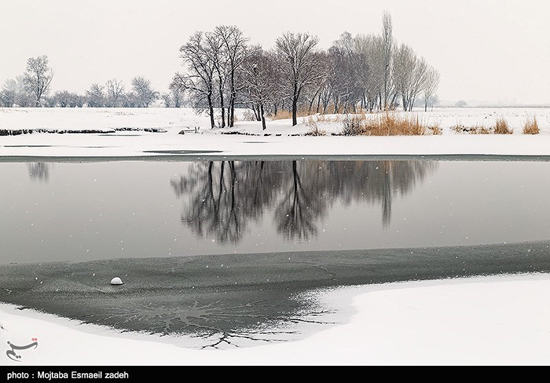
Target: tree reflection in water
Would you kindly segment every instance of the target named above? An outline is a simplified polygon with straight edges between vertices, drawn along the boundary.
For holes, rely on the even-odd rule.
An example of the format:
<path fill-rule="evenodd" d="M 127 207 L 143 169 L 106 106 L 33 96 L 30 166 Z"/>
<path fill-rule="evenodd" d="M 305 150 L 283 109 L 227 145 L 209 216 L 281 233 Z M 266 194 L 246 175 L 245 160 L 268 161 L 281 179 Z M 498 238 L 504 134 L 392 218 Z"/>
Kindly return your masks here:
<path fill-rule="evenodd" d="M 346 205 L 356 202 L 380 204 L 382 208 L 382 223 L 386 228 L 391 223 L 391 211 L 394 197 L 406 195 L 436 169 L 438 163 L 429 161 L 316 161 L 214 161 L 193 163 L 187 174 L 171 180 L 171 184 L 178 197 L 188 196 L 189 202 L 185 207 L 180 220 L 198 236 L 213 238 L 222 243 L 238 243 L 242 238 L 249 223 L 258 221 L 268 209 L 274 209 L 274 218 L 278 233 L 289 239 L 306 240 L 318 235 L 318 223 L 323 220 L 334 203 L 338 201 Z"/>
<path fill-rule="evenodd" d="M 32 163 L 27 164 L 29 175 L 32 180 L 43 181 L 47 182 L 49 178 L 50 169 L 50 165 L 46 163 L 42 162 L 36 162 Z"/>

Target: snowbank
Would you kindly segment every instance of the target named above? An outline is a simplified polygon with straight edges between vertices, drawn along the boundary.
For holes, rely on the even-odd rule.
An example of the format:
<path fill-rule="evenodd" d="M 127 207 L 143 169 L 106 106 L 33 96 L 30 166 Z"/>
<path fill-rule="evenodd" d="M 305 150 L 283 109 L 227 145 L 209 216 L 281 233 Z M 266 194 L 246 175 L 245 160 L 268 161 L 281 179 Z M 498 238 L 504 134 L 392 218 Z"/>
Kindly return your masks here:
<path fill-rule="evenodd" d="M 550 306 L 546 304 L 546 292 L 550 286 L 550 276 L 545 274 L 502 276 L 376 285 L 340 289 L 323 293 L 323 299 L 328 306 L 351 297 L 354 313 L 349 322 L 314 334 L 303 340 L 226 350 L 194 350 L 171 344 L 169 339 L 133 334 L 117 334 L 110 330 L 89 326 L 82 326 L 68 320 L 27 311 L 21 312 L 8 305 L 2 305 L 0 337 L 5 346 L 8 342 L 21 345 L 30 344 L 34 338 L 39 346 L 16 352 L 21 358 L 13 362 L 4 354 L 2 364 L 14 366 L 37 365 L 303 365 L 545 365 L 550 363 Z"/>

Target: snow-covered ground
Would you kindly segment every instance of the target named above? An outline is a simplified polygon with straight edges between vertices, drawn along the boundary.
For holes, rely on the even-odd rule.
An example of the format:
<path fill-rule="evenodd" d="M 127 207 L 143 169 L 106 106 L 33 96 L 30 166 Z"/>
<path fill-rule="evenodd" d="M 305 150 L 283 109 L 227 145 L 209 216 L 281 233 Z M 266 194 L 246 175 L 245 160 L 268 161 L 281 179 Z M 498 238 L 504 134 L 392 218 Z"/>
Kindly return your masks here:
<path fill-rule="evenodd" d="M 351 302 L 353 313 L 349 322 L 328 328 L 301 340 L 228 350 L 196 350 L 172 344 L 163 337 L 116 333 L 108 329 L 82 325 L 68 320 L 27 310 L 21 311 L 10 305 L 0 305 L 0 344 L 4 344 L 0 364 L 13 366 L 28 365 L 411 365 L 474 365 L 478 364 L 513 365 L 523 364 L 550 365 L 550 307 L 547 296 L 550 285 L 550 276 L 546 274 L 525 274 L 363 286 L 338 289 L 322 293 L 321 298 L 329 308 L 337 302 Z M 269 121 L 267 131 L 262 132 L 259 123 L 239 120 L 232 130 L 249 134 L 225 135 L 221 129 L 209 130 L 207 117 L 196 116 L 191 110 L 169 109 L 0 109 L 0 129 L 93 130 L 135 129 L 101 134 L 81 134 L 37 133 L 14 136 L 0 136 L 0 156 L 105 157 L 141 156 L 200 151 L 202 155 L 373 155 L 485 154 L 543 156 L 550 155 L 550 109 L 490 108 L 465 108 L 461 109 L 438 109 L 418 115 L 425 121 L 437 121 L 443 129 L 443 135 L 411 137 L 325 137 L 293 136 L 309 130 L 304 122 L 293 128 L 288 120 Z M 512 135 L 479 135 L 459 134 L 451 130 L 452 125 L 491 125 L 498 116 L 506 119 L 514 130 Z M 523 122 L 535 115 L 542 133 L 536 135 L 522 135 L 521 128 Z M 317 125 L 328 132 L 339 132 L 342 124 L 334 122 Z M 22 346 L 35 342 L 39 346 L 18 350 L 8 344 Z M 154 133 L 137 130 L 146 128 L 165 129 L 166 133 Z"/>
<path fill-rule="evenodd" d="M 204 365 L 550 365 L 550 307 L 547 296 L 550 285 L 550 276 L 546 274 L 482 277 L 448 280 L 400 283 L 346 288 L 325 293 L 323 297 L 327 305 L 351 298 L 353 315 L 348 323 L 332 327 L 301 340 L 244 348 L 221 350 L 197 350 L 171 344 L 164 338 L 127 334 L 123 336 L 106 329 L 80 325 L 61 318 L 25 311 L 16 311 L 12 306 L 0 305 L 0 338 L 4 347 L 2 365 Z M 38 346 L 16 352 L 21 358 L 17 361 L 9 360 L 4 353 L 10 349 L 6 342 L 21 346 L 33 343 L 35 338 Z"/>
<path fill-rule="evenodd" d="M 304 136 L 310 129 L 305 118 L 301 117 L 297 126 L 291 126 L 290 120 L 268 121 L 266 130 L 262 131 L 261 124 L 255 121 L 246 121 L 241 118 L 234 128 L 210 129 L 208 116 L 197 116 L 191 109 L 169 109 L 161 108 L 139 109 L 61 109 L 17 109 L 5 108 L 0 110 L 0 130 L 22 130 L 75 131 L 90 130 L 106 132 L 102 134 L 77 134 L 37 133 L 0 137 L 0 156 L 109 157 L 157 155 L 174 151 L 193 154 L 198 151 L 203 155 L 350 155 L 454 155 L 458 154 L 495 155 L 550 155 L 550 108 L 441 108 L 426 112 L 413 112 L 425 124 L 437 123 L 442 129 L 442 135 L 375 137 L 354 137 L 330 136 L 331 133 L 341 133 L 343 124 L 334 116 L 327 116 L 316 125 L 329 136 Z M 511 135 L 455 133 L 451 127 L 458 125 L 491 127 L 499 117 L 503 117 L 514 131 Z M 538 135 L 522 135 L 522 128 L 525 121 L 535 116 L 541 131 Z M 163 129 L 163 133 L 146 132 L 142 129 Z M 244 134 L 222 134 L 237 131 Z M 411 113 L 397 112 L 410 117 Z M 193 133 L 198 126 L 198 134 Z M 186 131 L 184 135 L 178 133 Z"/>

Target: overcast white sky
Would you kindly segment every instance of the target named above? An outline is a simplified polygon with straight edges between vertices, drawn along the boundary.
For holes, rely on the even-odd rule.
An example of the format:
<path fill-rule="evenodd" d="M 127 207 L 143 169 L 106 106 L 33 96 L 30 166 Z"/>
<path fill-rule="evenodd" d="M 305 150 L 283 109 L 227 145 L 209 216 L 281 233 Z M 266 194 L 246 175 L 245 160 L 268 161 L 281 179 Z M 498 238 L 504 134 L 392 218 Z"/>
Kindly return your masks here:
<path fill-rule="evenodd" d="M 46 54 L 55 72 L 52 89 L 83 93 L 94 82 L 103 83 L 112 78 L 120 79 L 128 86 L 133 75 L 149 77 L 158 91 L 166 91 L 173 74 L 181 68 L 178 50 L 196 30 L 211 30 L 218 25 L 236 25 L 254 42 L 271 49 L 276 38 L 286 31 L 309 32 L 319 36 L 322 47 L 326 48 L 345 31 L 355 34 L 381 33 L 383 11 L 391 12 L 394 36 L 398 43 L 406 43 L 442 73 L 438 94 L 441 100 L 456 101 L 460 99 L 493 102 L 504 100 L 522 103 L 550 104 L 550 2 L 546 0 L 392 0 L 380 1 L 358 0 L 279 0 L 275 1 L 233 0 L 0 0 L 0 84 L 24 72 L 27 58 Z"/>

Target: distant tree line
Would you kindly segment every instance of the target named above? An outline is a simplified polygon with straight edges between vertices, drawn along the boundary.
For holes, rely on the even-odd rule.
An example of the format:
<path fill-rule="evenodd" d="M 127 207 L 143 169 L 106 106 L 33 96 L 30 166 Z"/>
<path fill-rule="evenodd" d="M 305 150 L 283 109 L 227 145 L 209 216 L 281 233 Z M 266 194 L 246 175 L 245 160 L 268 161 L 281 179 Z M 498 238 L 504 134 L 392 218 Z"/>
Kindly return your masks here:
<path fill-rule="evenodd" d="M 300 111 L 311 113 L 351 113 L 360 110 L 374 111 L 394 109 L 400 107 L 409 112 L 422 98 L 425 110 L 433 102 L 440 78 L 438 71 L 416 54 L 412 48 L 405 44 L 398 45 L 393 37 L 391 17 L 387 12 L 383 18 L 383 26 L 381 35 L 352 35 L 346 31 L 327 51 L 318 48 L 319 38 L 308 33 L 287 32 L 277 39 L 274 48 L 266 50 L 261 47 L 247 44 L 249 40 L 236 26 L 219 26 L 209 32 L 198 31 L 179 49 L 186 71 L 175 73 L 170 89 L 184 92 L 191 105 L 201 112 L 206 112 L 210 117 L 211 127 L 234 126 L 234 110 L 236 105 L 249 107 L 253 112 L 256 119 L 266 127 L 265 115 L 274 115 L 283 110 L 290 112 L 293 124 L 297 125 L 297 116 Z"/>
<path fill-rule="evenodd" d="M 148 107 L 161 96 L 167 106 L 181 106 L 182 96 L 173 90 L 170 94 L 162 95 L 152 88 L 151 81 L 141 76 L 134 77 L 131 82 L 131 88 L 127 92 L 122 81 L 115 79 L 108 80 L 104 85 L 97 83 L 92 84 L 84 94 L 80 94 L 64 90 L 56 92 L 50 95 L 50 87 L 53 77 L 53 71 L 48 65 L 48 56 L 42 56 L 35 58 L 29 58 L 27 62 L 27 68 L 24 74 L 13 79 L 7 79 L 0 90 L 0 106 L 7 107 L 42 107 Z"/>
<path fill-rule="evenodd" d="M 53 76 L 47 56 L 28 59 L 26 70 L 23 75 L 6 81 L 0 91 L 0 105 L 25 107 L 36 106 L 61 107 L 148 107 L 159 100 L 167 107 L 193 106 L 198 113 L 206 113 L 210 118 L 211 127 L 234 127 L 236 106 L 249 108 L 255 118 L 266 128 L 266 117 L 285 112 L 292 118 L 292 123 L 296 126 L 299 113 L 354 113 L 358 111 L 379 111 L 400 108 L 408 112 L 421 101 L 425 110 L 435 102 L 440 76 L 437 70 L 420 57 L 407 44 L 397 44 L 393 36 L 391 15 L 384 13 L 381 34 L 355 35 L 345 32 L 326 50 L 320 49 L 318 37 L 307 33 L 286 32 L 275 41 L 275 46 L 268 50 L 258 45 L 250 45 L 249 40 L 238 27 L 221 25 L 208 32 L 196 31 L 180 49 L 184 70 L 175 74 L 167 92 L 160 94 L 145 77 L 138 76 L 133 78 L 128 90 L 121 80 L 112 79 L 103 84 L 95 83 L 82 95 L 66 91 L 49 92 Z"/>

